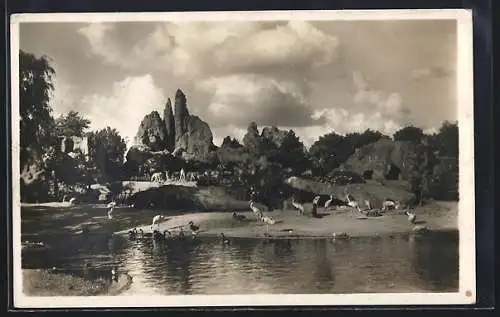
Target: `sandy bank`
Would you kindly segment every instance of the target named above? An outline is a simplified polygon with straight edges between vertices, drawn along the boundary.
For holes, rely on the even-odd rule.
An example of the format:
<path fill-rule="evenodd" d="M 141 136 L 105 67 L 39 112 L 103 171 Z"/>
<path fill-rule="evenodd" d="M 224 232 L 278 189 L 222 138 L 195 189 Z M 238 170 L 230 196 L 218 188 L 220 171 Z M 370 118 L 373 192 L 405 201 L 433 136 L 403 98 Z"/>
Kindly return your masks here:
<path fill-rule="evenodd" d="M 23 292 L 29 296 L 89 296 L 112 295 L 117 295 L 129 288 L 132 282 L 132 277 L 127 274 L 122 274 L 118 276 L 117 280 L 109 280 L 102 278 L 90 279 L 86 279 L 68 274 L 39 269 L 22 269 L 23 279 Z"/>
<path fill-rule="evenodd" d="M 410 224 L 407 217 L 399 211 L 393 211 L 379 217 L 369 217 L 365 219 L 359 219 L 350 210 L 337 210 L 326 212 L 321 208 L 319 212 L 322 218 L 312 218 L 305 216 L 299 216 L 295 210 L 288 209 L 283 211 L 266 212 L 265 215 L 278 220 L 276 224 L 267 226 L 261 222 L 249 211 L 238 213 L 246 216 L 244 221 L 233 220 L 232 213 L 220 212 L 191 213 L 168 217 L 166 221 L 162 222 L 159 227 L 160 231 L 171 229 L 178 230 L 178 226 L 184 226 L 183 230 L 189 235 L 188 221 L 192 221 L 201 228 L 198 237 L 219 235 L 222 231 L 227 237 L 264 237 L 267 232 L 275 237 L 331 237 L 333 233 L 346 232 L 350 237 L 363 236 L 373 236 L 397 234 L 404 234 L 412 231 L 416 225 L 424 226 L 431 230 L 458 230 L 457 215 L 457 202 L 434 202 L 416 210 L 417 218 L 417 224 Z M 147 233 L 152 231 L 151 223 L 135 227 L 139 229 L 141 228 Z M 126 235 L 130 227 L 125 230 L 114 232 L 118 234 Z"/>

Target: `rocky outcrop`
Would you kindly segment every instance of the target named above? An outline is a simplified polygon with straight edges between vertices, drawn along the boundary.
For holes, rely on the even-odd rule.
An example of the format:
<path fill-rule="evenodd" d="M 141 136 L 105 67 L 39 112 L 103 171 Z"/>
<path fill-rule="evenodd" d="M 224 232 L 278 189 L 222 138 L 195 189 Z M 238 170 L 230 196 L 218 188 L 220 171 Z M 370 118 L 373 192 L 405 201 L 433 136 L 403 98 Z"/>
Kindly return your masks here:
<path fill-rule="evenodd" d="M 168 98 L 164 111 L 164 118 L 166 137 L 165 148 L 170 152 L 174 151 L 175 147 L 175 125 L 174 116 L 171 103 L 171 100 L 172 99 Z"/>
<path fill-rule="evenodd" d="M 288 131 L 278 129 L 277 127 L 273 126 L 271 127 L 264 127 L 261 133 L 261 137 L 265 138 L 272 142 L 277 148 L 281 147 L 288 133 Z"/>
<path fill-rule="evenodd" d="M 136 135 L 136 143 L 141 144 L 148 147 L 153 151 L 159 151 L 164 150 L 166 146 L 167 134 L 165 124 L 157 111 L 154 111 L 144 117 L 140 124 L 138 131 Z"/>
<path fill-rule="evenodd" d="M 129 176 L 140 175 L 148 175 L 156 172 L 170 170 L 168 171 L 178 170 L 184 166 L 183 161 L 167 151 L 163 151 L 154 152 L 143 146 L 132 146 L 126 154 L 126 159 L 125 168 Z"/>
<path fill-rule="evenodd" d="M 372 175 L 368 178 L 379 180 L 387 179 L 394 180 L 407 180 L 412 170 L 412 162 L 416 156 L 417 147 L 412 142 L 406 141 L 394 141 L 386 139 L 382 139 L 374 143 L 366 145 L 358 149 L 344 164 L 343 168 L 357 173 L 361 175 Z"/>
<path fill-rule="evenodd" d="M 187 130 L 188 120 L 190 115 L 187 106 L 187 101 L 186 97 L 182 91 L 178 89 L 175 96 L 175 114 L 174 118 L 175 128 L 175 143 L 177 147 L 187 148 L 188 138 L 184 136 Z"/>
<path fill-rule="evenodd" d="M 208 124 L 197 116 L 191 115 L 188 110 L 186 97 L 181 90 L 177 90 L 175 97 L 175 114 L 172 110 L 172 105 L 169 97 L 163 112 L 164 118 L 160 117 L 159 113 L 155 111 L 145 116 L 141 123 L 135 140 L 136 146 L 141 147 L 141 151 L 164 151 L 182 153 L 183 157 L 191 159 L 201 159 L 207 156 L 214 148 L 213 141 L 213 134 Z M 137 152 L 137 148 L 133 150 Z"/>

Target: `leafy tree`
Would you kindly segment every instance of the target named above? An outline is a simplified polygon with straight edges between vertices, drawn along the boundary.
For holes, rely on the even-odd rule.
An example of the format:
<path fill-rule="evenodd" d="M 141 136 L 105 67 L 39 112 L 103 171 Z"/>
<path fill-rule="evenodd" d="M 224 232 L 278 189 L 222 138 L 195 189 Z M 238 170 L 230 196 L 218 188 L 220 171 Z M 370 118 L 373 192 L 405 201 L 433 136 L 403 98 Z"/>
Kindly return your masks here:
<path fill-rule="evenodd" d="M 352 147 L 354 149 L 373 143 L 383 138 L 389 138 L 378 131 L 374 131 L 370 129 L 366 129 L 363 133 L 349 133 L 344 137 L 345 141 L 349 143 Z"/>
<path fill-rule="evenodd" d="M 452 123 L 445 121 L 441 127 L 438 134 L 435 136 L 437 137 L 438 149 L 441 156 L 458 157 L 458 148 L 459 144 L 458 135 L 458 122 Z"/>
<path fill-rule="evenodd" d="M 415 127 L 411 126 L 407 126 L 395 132 L 393 137 L 395 141 L 408 141 L 419 142 L 424 137 L 424 133 L 422 129 Z"/>
<path fill-rule="evenodd" d="M 20 125 L 21 165 L 25 164 L 32 154 L 39 156 L 43 154 L 54 141 L 52 134 L 54 124 L 54 120 L 51 114 L 52 110 L 49 103 L 52 92 L 54 88 L 53 83 L 53 79 L 55 75 L 55 71 L 50 64 L 47 56 L 36 57 L 35 55 L 25 52 L 21 50 L 19 54 L 20 118 Z"/>
<path fill-rule="evenodd" d="M 76 111 L 69 111 L 66 115 L 62 115 L 55 120 L 57 135 L 60 136 L 74 136 L 83 137 L 84 133 L 89 127 L 91 122 L 87 119 L 82 116 Z"/>
<path fill-rule="evenodd" d="M 88 134 L 89 142 L 89 158 L 99 173 L 100 177 L 107 181 L 114 181 L 120 179 L 122 175 L 122 169 L 126 147 L 125 141 L 116 130 L 109 127 L 97 131 L 93 131 Z"/>

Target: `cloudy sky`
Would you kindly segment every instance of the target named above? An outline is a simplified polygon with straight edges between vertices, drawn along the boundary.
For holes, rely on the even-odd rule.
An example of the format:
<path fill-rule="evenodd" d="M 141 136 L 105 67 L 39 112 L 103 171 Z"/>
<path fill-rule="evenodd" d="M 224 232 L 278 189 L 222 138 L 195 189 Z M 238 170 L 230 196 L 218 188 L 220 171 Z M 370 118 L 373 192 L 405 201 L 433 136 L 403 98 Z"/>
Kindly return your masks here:
<path fill-rule="evenodd" d="M 142 117 L 154 110 L 162 110 L 167 99 L 179 88 L 187 95 L 189 111 L 208 122 L 214 134 L 214 143 L 218 145 L 227 134 L 242 139 L 249 121 L 255 121 L 260 126 L 273 125 L 283 128 L 293 128 L 307 146 L 321 135 L 334 131 L 342 133 L 375 129 L 390 135 L 400 127 L 410 124 L 429 129 L 439 127 L 443 120 L 456 120 L 456 22 L 424 20 L 400 21 L 298 21 L 258 22 L 185 22 L 55 23 L 20 23 L 20 48 L 37 55 L 46 54 L 51 58 L 56 72 L 55 91 L 52 102 L 55 113 L 64 113 L 75 109 L 92 120 L 92 128 L 114 127 L 125 137 L 133 140 Z"/>

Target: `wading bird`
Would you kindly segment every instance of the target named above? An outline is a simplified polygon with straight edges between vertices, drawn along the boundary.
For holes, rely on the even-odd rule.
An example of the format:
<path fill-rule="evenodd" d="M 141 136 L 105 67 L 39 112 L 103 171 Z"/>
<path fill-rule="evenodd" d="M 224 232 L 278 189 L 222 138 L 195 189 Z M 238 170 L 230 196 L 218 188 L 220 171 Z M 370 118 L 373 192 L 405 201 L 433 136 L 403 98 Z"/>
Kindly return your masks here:
<path fill-rule="evenodd" d="M 416 222 L 416 215 L 415 213 L 411 213 L 407 210 L 406 209 L 405 213 L 408 217 L 408 221 L 413 224 Z"/>
<path fill-rule="evenodd" d="M 304 212 L 304 206 L 296 201 L 295 202 L 295 197 L 292 197 L 292 206 L 296 208 L 299 212 L 299 215 L 302 215 Z"/>
<path fill-rule="evenodd" d="M 334 195 L 330 195 L 330 199 L 326 201 L 324 205 L 324 209 L 328 209 L 330 207 L 334 200 Z"/>
<path fill-rule="evenodd" d="M 227 238 L 224 234 L 225 233 L 220 233 L 221 239 L 223 245 L 230 245 L 230 240 L 228 239 Z"/>
<path fill-rule="evenodd" d="M 250 207 L 253 213 L 257 215 L 260 219 L 263 215 L 263 211 L 256 206 L 254 201 L 252 199 L 250 202 Z"/>

